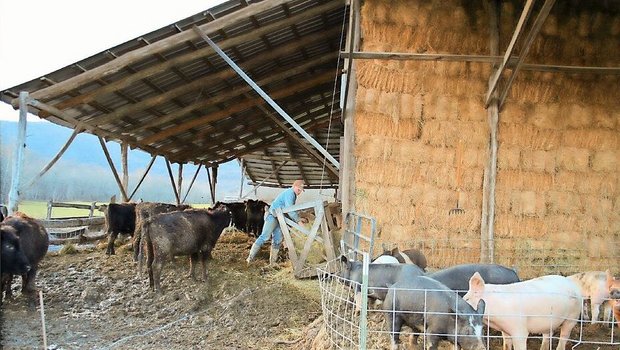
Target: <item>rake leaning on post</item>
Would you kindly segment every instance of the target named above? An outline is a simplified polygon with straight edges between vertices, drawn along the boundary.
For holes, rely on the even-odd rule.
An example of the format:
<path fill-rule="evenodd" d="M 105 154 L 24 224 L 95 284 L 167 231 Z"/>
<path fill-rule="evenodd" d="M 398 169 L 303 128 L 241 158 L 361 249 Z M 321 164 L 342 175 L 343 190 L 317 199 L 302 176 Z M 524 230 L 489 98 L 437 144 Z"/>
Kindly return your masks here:
<path fill-rule="evenodd" d="M 283 238 L 275 212 L 277 208 L 284 208 L 294 205 L 297 198 L 304 190 L 304 184 L 303 180 L 296 180 L 291 187 L 278 195 L 271 205 L 262 230 L 261 234 L 254 243 L 251 248 L 248 256 L 246 260 L 249 264 L 253 260 L 263 244 L 271 237 L 270 264 L 275 264 L 277 260 L 278 254 Z M 287 213 L 293 220 L 298 221 L 300 216 L 295 212 Z"/>

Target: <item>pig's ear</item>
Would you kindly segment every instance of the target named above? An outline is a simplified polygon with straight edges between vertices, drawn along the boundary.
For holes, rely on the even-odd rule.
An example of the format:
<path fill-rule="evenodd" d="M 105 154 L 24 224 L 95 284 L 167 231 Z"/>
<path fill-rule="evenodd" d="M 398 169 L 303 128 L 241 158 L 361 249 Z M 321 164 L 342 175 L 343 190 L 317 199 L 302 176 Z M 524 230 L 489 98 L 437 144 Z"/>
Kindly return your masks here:
<path fill-rule="evenodd" d="M 607 284 L 607 289 L 609 290 L 611 287 L 614 281 L 614 278 L 612 274 L 611 274 L 609 269 L 606 270 Z"/>
<path fill-rule="evenodd" d="M 470 278 L 469 285 L 469 289 L 474 292 L 481 293 L 484 288 L 485 284 L 483 279 L 479 273 L 475 272 L 473 276 Z"/>
<path fill-rule="evenodd" d="M 479 315 L 483 315 L 485 311 L 486 304 L 484 300 L 482 299 L 480 299 L 477 306 L 476 311 Z"/>

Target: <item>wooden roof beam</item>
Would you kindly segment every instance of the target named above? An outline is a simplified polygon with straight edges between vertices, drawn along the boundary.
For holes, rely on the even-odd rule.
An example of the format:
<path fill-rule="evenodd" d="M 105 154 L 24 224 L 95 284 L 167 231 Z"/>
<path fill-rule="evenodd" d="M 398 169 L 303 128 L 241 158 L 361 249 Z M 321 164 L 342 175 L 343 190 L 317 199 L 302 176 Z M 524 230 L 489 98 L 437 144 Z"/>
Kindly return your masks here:
<path fill-rule="evenodd" d="M 498 85 L 500 79 L 507 66 L 507 64 L 512 56 L 517 42 L 523 34 L 525 27 L 525 25 L 532 11 L 535 0 L 527 0 L 509 44 L 504 55 L 503 61 L 494 73 L 491 79 L 489 87 L 485 99 L 485 106 L 488 107 L 492 96 Z"/>
<path fill-rule="evenodd" d="M 501 109 L 513 82 L 525 59 L 533 42 L 549 14 L 552 7 L 553 7 L 555 0 L 546 0 L 526 37 L 518 59 L 514 67 L 511 72 L 507 82 L 503 88 L 499 98 L 499 108 Z"/>
<path fill-rule="evenodd" d="M 332 168 L 339 169 L 340 165 L 338 161 L 326 150 L 318 143 L 299 125 L 262 89 L 239 67 L 209 38 L 205 32 L 194 26 L 193 28 L 195 32 L 213 48 L 224 61 L 240 75 L 247 84 L 251 86 L 273 109 L 275 109 L 279 116 L 286 120 L 298 133 L 326 158 L 330 161 Z M 260 104 L 258 108 L 264 108 Z M 267 114 L 272 118 L 271 114 Z"/>
<path fill-rule="evenodd" d="M 66 93 L 77 88 L 94 79 L 105 77 L 117 72 L 129 64 L 137 62 L 147 56 L 163 52 L 183 42 L 198 39 L 198 35 L 192 30 L 187 30 L 170 36 L 145 47 L 131 51 L 123 55 L 116 59 L 59 83 L 51 87 L 39 90 L 32 94 L 32 99 L 43 100 Z M 293 0 L 267 0 L 251 5 L 235 12 L 198 27 L 202 30 L 210 33 L 245 20 L 250 16 L 259 14 L 263 12 L 280 6 Z M 341 6 L 341 1 L 333 1 Z"/>
<path fill-rule="evenodd" d="M 206 98 L 191 105 L 170 113 L 164 117 L 158 118 L 150 122 L 141 125 L 139 129 L 155 127 L 175 120 L 193 111 L 206 108 L 212 107 L 219 103 L 223 102 L 238 95 L 239 89 L 231 89 L 231 92 L 210 98 Z M 250 70 L 261 64 L 268 62 L 278 55 L 286 55 L 296 52 L 302 47 L 322 40 L 326 40 L 326 37 L 331 38 L 339 33 L 337 30 L 330 30 L 329 32 L 316 34 L 308 36 L 301 40 L 284 46 L 275 52 L 268 53 L 249 60 L 242 64 Z M 203 83 L 207 84 L 235 76 L 234 70 L 226 70 L 218 73 Z M 271 83 L 274 79 L 266 78 L 259 82 L 264 85 Z M 250 87 L 243 87 L 244 91 L 249 91 Z M 137 128 L 130 130 L 134 132 Z"/>
<path fill-rule="evenodd" d="M 142 143 L 148 144 L 156 142 L 176 134 L 178 134 L 197 126 L 201 125 L 221 119 L 227 116 L 244 110 L 250 108 L 258 103 L 265 103 L 261 98 L 255 98 L 234 105 L 229 109 L 205 115 L 205 116 L 191 120 L 182 124 L 164 130 L 148 137 L 147 137 L 140 141 Z M 273 98 L 280 98 L 291 95 L 312 87 L 317 84 L 334 78 L 333 75 L 335 73 L 330 71 L 317 76 L 314 78 L 292 86 L 276 91 L 272 93 Z"/>
<path fill-rule="evenodd" d="M 94 119 L 97 124 L 104 125 L 122 117 L 124 115 L 131 115 L 163 103 L 173 98 L 201 89 L 205 86 L 236 75 L 234 72 L 226 69 L 218 72 L 212 75 L 209 75 L 150 98 L 145 99 L 137 103 L 123 106 L 108 114 L 98 116 Z M 299 66 L 293 68 L 287 67 L 290 70 L 282 69 L 280 74 L 273 74 L 263 79 L 261 83 L 265 85 L 278 80 L 283 77 L 289 77 L 306 71 L 315 65 L 319 65 L 330 61 L 337 57 L 336 53 L 323 56 Z M 273 57 L 259 56 L 255 61 L 266 62 Z M 223 97 L 216 99 L 210 99 L 211 104 L 222 101 Z M 195 107 L 188 107 L 180 110 L 186 112 L 192 111 Z M 239 90 L 230 92 L 235 93 L 239 94 Z M 177 111 L 175 117 L 181 115 Z M 249 90 L 249 87 L 241 87 L 246 89 Z"/>
<path fill-rule="evenodd" d="M 341 52 L 341 57 L 346 58 L 352 57 L 354 59 L 373 59 L 396 60 L 436 61 L 457 62 L 474 62 L 495 64 L 501 62 L 503 56 L 483 55 L 461 55 L 455 54 L 409 53 L 387 52 L 363 52 L 357 51 L 350 54 L 347 52 Z M 573 66 L 544 64 L 535 64 L 523 63 L 520 69 L 531 71 L 553 72 L 573 74 L 577 73 L 592 74 L 617 75 L 620 74 L 620 67 Z M 520 56 L 514 56 L 509 60 L 509 65 L 514 65 Z"/>
<path fill-rule="evenodd" d="M 271 166 L 273 175 L 274 175 L 276 183 L 277 182 L 281 187 L 282 183 L 280 179 L 279 174 L 278 172 L 279 168 L 277 168 L 274 161 L 272 160 L 269 161 L 269 162 Z M 263 153 L 265 156 L 269 156 L 268 155 L 267 149 L 263 149 Z"/>
<path fill-rule="evenodd" d="M 178 43 L 199 39 L 193 30 L 186 30 L 182 32 L 156 42 L 146 47 L 129 52 L 108 63 L 57 84 L 47 89 L 53 88 L 56 90 L 38 91 L 43 97 L 39 99 L 48 99 L 54 96 L 58 96 L 80 87 L 96 77 L 105 76 L 120 70 L 125 66 L 141 59 L 145 56 L 161 52 L 178 45 Z M 129 76 L 103 86 L 80 96 L 66 100 L 56 106 L 60 109 L 64 109 L 92 101 L 99 97 L 127 87 L 136 82 L 158 73 L 214 53 L 209 46 L 197 50 L 169 60 L 163 63 L 152 66 Z M 283 21 L 278 21 L 248 33 L 221 42 L 221 47 L 225 49 L 254 40 L 265 34 L 304 20 L 344 5 L 341 1 L 331 1 L 323 5 L 310 9 Z M 248 14 L 244 16 L 251 16 L 263 11 L 246 12 L 249 7 L 198 27 L 208 32 L 213 32 L 248 18 L 236 14 L 243 12 Z M 168 44 L 163 50 L 155 47 L 164 41 Z M 274 0 L 267 0 L 258 4 L 275 3 Z M 109 72 L 103 68 L 108 67 L 114 71 Z M 276 0 L 282 3 L 292 0 Z M 270 7 L 276 7 L 281 4 L 276 4 Z M 131 55 L 131 59 L 125 57 Z M 230 15 L 235 17 L 229 19 Z M 257 4 L 253 4 L 254 9 Z"/>
<path fill-rule="evenodd" d="M 301 176 L 304 181 L 304 183 L 309 183 L 308 179 L 301 165 L 301 163 L 295 153 L 289 139 L 285 139 L 285 144 L 288 150 L 291 159 L 295 159 L 296 161 L 295 162 L 297 166 Z"/>

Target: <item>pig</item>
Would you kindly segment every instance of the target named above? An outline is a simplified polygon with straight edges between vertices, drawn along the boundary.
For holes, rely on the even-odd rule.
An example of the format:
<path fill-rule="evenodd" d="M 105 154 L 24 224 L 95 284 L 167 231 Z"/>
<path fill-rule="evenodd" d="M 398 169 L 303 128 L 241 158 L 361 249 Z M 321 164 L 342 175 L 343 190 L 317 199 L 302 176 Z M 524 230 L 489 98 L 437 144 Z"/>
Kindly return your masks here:
<path fill-rule="evenodd" d="M 390 255 L 381 255 L 371 262 L 373 264 L 399 264 L 399 260 L 394 257 Z"/>
<path fill-rule="evenodd" d="M 421 251 L 417 249 L 409 249 L 401 251 L 400 251 L 398 247 L 389 250 L 384 249 L 383 255 L 389 255 L 395 257 L 399 263 L 414 264 L 421 268 L 424 271 L 426 271 L 427 263 L 427 259 Z"/>
<path fill-rule="evenodd" d="M 434 279 L 424 276 L 417 276 L 410 279 L 402 279 L 391 285 L 383 303 L 384 314 L 391 336 L 391 346 L 393 350 L 398 349 L 399 339 L 399 333 L 403 324 L 426 333 L 426 349 L 437 349 L 440 340 L 445 339 L 464 349 L 481 350 L 485 349 L 482 339 L 483 322 L 482 317 L 485 310 L 485 301 L 481 300 L 478 302 L 475 310 L 452 290 Z"/>
<path fill-rule="evenodd" d="M 407 279 L 412 277 L 424 275 L 423 271 L 415 265 L 399 264 L 369 264 L 368 283 L 369 288 L 368 293 L 369 298 L 383 300 L 387 292 L 387 288 L 392 284 L 401 279 Z M 341 261 L 343 264 L 343 269 L 339 276 L 344 279 L 346 284 L 350 281 L 356 282 L 354 291 L 359 292 L 362 283 L 363 263 L 360 261 L 353 262 L 348 260 L 346 256 L 342 254 Z"/>
<path fill-rule="evenodd" d="M 619 328 L 620 328 L 620 279 L 615 279 L 612 275 L 609 270 L 606 270 L 606 282 L 607 288 L 609 295 L 610 300 L 610 304 L 612 308 L 612 312 Z"/>
<path fill-rule="evenodd" d="M 21 249 L 27 260 L 30 267 L 26 273 L 22 273 L 22 293 L 32 293 L 36 291 L 35 284 L 35 279 L 38 269 L 38 265 L 47 252 L 49 244 L 49 237 L 47 232 L 43 226 L 36 220 L 20 212 L 16 212 L 11 216 L 7 217 L 2 223 L 2 227 L 12 227 L 17 237 L 19 237 L 19 244 Z M 5 290 L 8 298 L 11 294 L 10 289 L 13 274 L 8 274 L 6 282 L 8 285 L 8 290 Z"/>
<path fill-rule="evenodd" d="M 560 328 L 560 339 L 556 350 L 565 350 L 567 340 L 581 313 L 582 299 L 580 288 L 571 280 L 565 277 L 557 275 L 548 275 L 525 281 L 505 285 L 493 284 L 486 284 L 480 273 L 476 272 L 469 281 L 469 290 L 463 299 L 471 305 L 476 305 L 481 300 L 486 301 L 486 308 L 483 320 L 492 328 L 501 332 L 504 340 L 504 349 L 511 349 L 514 344 L 514 350 L 526 350 L 527 337 L 532 333 L 542 333 L 543 337 L 541 349 L 549 349 L 549 340 L 555 330 Z"/>
<path fill-rule="evenodd" d="M 202 274 L 205 281 L 207 277 L 206 261 L 224 229 L 231 224 L 232 217 L 231 212 L 225 207 L 214 210 L 202 210 L 196 209 L 159 214 L 142 222 L 142 233 L 147 249 L 147 265 L 149 273 L 149 280 L 150 286 L 156 293 L 161 294 L 160 278 L 163 265 L 174 256 L 181 255 L 190 255 L 190 276 L 196 280 L 195 267 L 200 257 L 202 265 Z"/>
<path fill-rule="evenodd" d="M 463 264 L 457 265 L 428 274 L 427 276 L 440 282 L 452 289 L 458 292 L 460 296 L 464 296 L 469 287 L 469 281 L 475 272 L 479 272 L 486 282 L 494 284 L 507 284 L 521 281 L 515 271 L 509 268 L 495 264 Z"/>
<path fill-rule="evenodd" d="M 7 225 L 0 225 L 1 264 L 0 267 L 1 280 L 0 291 L 0 304 L 2 301 L 2 294 L 6 291 L 7 297 L 11 297 L 11 283 L 13 275 L 23 275 L 27 273 L 31 267 L 29 262 L 21 247 L 17 231 L 14 227 Z"/>
<path fill-rule="evenodd" d="M 590 318 L 591 324 L 598 323 L 600 307 L 609 297 L 609 292 L 607 284 L 607 277 L 606 272 L 600 271 L 590 271 L 575 274 L 566 277 L 570 279 L 580 287 L 583 298 L 590 300 L 591 316 Z M 584 308 L 584 319 L 588 319 L 587 310 L 588 309 Z"/>

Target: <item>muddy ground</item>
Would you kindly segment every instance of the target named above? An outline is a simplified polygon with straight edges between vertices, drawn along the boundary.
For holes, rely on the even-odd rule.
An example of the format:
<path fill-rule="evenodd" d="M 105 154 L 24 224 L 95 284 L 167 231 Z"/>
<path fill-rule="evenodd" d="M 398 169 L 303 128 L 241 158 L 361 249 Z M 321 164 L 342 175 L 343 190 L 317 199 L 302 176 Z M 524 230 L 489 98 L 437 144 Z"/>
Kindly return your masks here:
<path fill-rule="evenodd" d="M 109 257 L 101 250 L 95 248 L 70 255 L 48 254 L 41 264 L 37 285 L 43 292 L 48 348 L 59 349 L 288 349 L 301 337 L 302 329 L 321 314 L 319 287 L 316 280 L 299 281 L 293 278 L 290 262 L 283 262 L 280 269 L 267 268 L 268 246 L 264 247 L 256 262 L 247 267 L 245 258 L 253 241 L 245 233 L 236 232 L 223 235 L 213 252 L 207 282 L 196 282 L 187 277 L 188 261 L 182 257 L 165 266 L 162 276 L 163 296 L 157 296 L 148 289 L 148 274 L 138 275 L 130 252 L 122 247 L 117 250 L 117 255 Z M 4 301 L 2 308 L 2 321 L 1 344 L 3 349 L 42 348 L 43 341 L 38 299 L 24 297 L 19 290 L 20 277 L 13 285 L 14 299 Z"/>
<path fill-rule="evenodd" d="M 63 255 L 51 253 L 42 261 L 36 287 L 43 291 L 48 349 L 327 349 L 330 342 L 323 328 L 318 280 L 295 280 L 289 261 L 283 261 L 276 270 L 267 266 L 268 246 L 264 246 L 255 263 L 248 266 L 245 260 L 253 239 L 241 232 L 224 233 L 213 252 L 213 259 L 209 263 L 209 276 L 207 282 L 196 282 L 187 277 L 188 263 L 186 258 L 180 257 L 165 266 L 162 279 L 163 295 L 158 296 L 149 290 L 147 273 L 139 274 L 127 245 L 117 248 L 117 255 L 109 257 L 105 255 L 105 243 L 98 248 L 81 249 L 77 254 Z M 13 285 L 14 299 L 5 301 L 1 308 L 1 328 L 0 349 L 42 349 L 41 317 L 37 298 L 30 298 L 20 294 L 18 277 Z M 618 349 L 620 329 L 616 328 L 611 339 L 611 329 L 603 326 L 584 325 L 583 339 L 601 344 L 581 344 L 575 349 Z M 369 335 L 369 349 L 389 349 L 389 339 L 383 317 L 369 313 L 370 328 L 382 331 Z M 501 349 L 501 339 L 494 339 L 491 344 L 490 349 Z M 539 339 L 531 339 L 528 347 L 539 349 Z M 578 324 L 571 335 L 572 340 L 579 337 Z M 442 343 L 441 349 L 452 349 L 449 343 Z M 603 345 L 612 341 L 617 345 Z M 577 342 L 569 342 L 570 349 Z"/>

